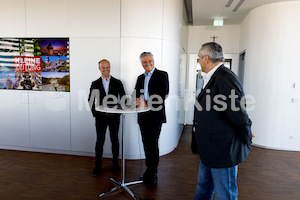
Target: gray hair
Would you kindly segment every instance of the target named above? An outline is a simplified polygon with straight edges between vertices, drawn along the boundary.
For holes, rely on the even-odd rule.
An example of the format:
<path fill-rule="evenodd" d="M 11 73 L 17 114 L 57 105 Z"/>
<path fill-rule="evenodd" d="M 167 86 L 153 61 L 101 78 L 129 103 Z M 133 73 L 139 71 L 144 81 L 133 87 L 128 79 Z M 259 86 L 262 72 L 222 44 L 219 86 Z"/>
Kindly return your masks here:
<path fill-rule="evenodd" d="M 209 55 L 208 56 L 213 63 L 218 62 L 222 62 L 224 61 L 224 57 L 222 47 L 218 44 L 214 42 L 211 42 L 203 44 L 200 50 L 200 54 L 203 58 L 205 55 Z"/>
<path fill-rule="evenodd" d="M 143 52 L 140 56 L 140 58 L 139 56 L 141 63 L 142 61 L 142 57 L 150 55 L 153 60 L 154 60 L 153 54 L 150 52 Z"/>

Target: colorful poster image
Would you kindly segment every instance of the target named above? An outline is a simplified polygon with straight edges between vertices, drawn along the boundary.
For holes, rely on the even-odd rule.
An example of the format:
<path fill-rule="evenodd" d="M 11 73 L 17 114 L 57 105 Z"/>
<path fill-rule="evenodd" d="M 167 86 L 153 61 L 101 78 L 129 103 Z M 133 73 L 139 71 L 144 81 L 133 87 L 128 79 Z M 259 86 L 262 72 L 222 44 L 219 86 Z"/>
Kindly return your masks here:
<path fill-rule="evenodd" d="M 22 71 L 18 71 L 20 72 L 15 72 L 15 89 L 24 90 L 41 90 L 42 88 L 42 81 L 41 72 L 34 72 Z"/>
<path fill-rule="evenodd" d="M 0 71 L 14 71 L 14 65 L 15 61 L 14 60 L 15 56 L 25 56 L 29 57 L 34 56 L 38 56 L 41 54 L 40 51 L 40 44 L 39 39 L 31 39 L 27 38 L 23 39 L 7 38 L 0 38 Z"/>
<path fill-rule="evenodd" d="M 0 71 L 0 89 L 14 89 L 15 87 L 15 72 L 13 71 Z"/>
<path fill-rule="evenodd" d="M 68 92 L 70 91 L 69 78 L 69 38 L 0 38 L 0 89 L 32 90 L 41 91 L 55 91 Z"/>
<path fill-rule="evenodd" d="M 42 90 L 45 91 L 58 91 L 69 92 L 70 90 L 70 80 L 69 73 L 67 72 L 58 72 L 60 73 L 52 72 L 42 72 Z"/>
<path fill-rule="evenodd" d="M 69 72 L 69 60 L 67 56 L 41 56 L 42 64 L 42 71 L 45 72 Z"/>
<path fill-rule="evenodd" d="M 70 53 L 68 51 L 69 43 L 69 39 L 60 39 L 56 38 L 58 39 L 42 39 L 40 40 L 41 50 L 41 55 L 44 56 L 66 56 Z"/>
<path fill-rule="evenodd" d="M 30 56 L 32 57 L 24 56 L 15 56 L 14 59 L 14 65 L 15 63 L 14 71 L 17 72 L 41 72 L 41 57 L 39 56 Z"/>

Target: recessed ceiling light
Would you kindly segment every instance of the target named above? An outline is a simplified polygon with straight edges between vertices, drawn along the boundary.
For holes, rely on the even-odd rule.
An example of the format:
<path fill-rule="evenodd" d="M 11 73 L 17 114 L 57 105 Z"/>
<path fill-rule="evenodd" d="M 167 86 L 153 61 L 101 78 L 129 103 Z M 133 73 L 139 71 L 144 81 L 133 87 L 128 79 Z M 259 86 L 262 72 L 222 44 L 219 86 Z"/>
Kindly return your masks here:
<path fill-rule="evenodd" d="M 237 11 L 242 4 L 245 0 L 240 0 L 239 2 L 233 10 L 233 12 Z"/>
<path fill-rule="evenodd" d="M 232 5 L 233 0 L 229 0 L 225 7 L 230 7 L 231 3 Z"/>

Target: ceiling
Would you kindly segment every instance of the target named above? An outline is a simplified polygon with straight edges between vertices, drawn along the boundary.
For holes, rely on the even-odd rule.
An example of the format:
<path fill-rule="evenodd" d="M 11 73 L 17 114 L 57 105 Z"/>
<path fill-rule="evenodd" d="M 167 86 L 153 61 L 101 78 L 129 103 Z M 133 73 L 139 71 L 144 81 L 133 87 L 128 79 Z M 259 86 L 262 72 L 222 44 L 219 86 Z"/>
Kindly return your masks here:
<path fill-rule="evenodd" d="M 274 3 L 278 2 L 291 1 L 292 0 L 185 0 L 188 16 L 189 23 L 196 26 L 199 25 L 213 25 L 213 18 L 224 18 L 224 25 L 240 24 L 247 15 L 252 9 L 265 4 Z M 237 11 L 233 11 L 238 4 L 241 4 Z M 224 7 L 231 2 L 233 3 L 228 7 Z"/>

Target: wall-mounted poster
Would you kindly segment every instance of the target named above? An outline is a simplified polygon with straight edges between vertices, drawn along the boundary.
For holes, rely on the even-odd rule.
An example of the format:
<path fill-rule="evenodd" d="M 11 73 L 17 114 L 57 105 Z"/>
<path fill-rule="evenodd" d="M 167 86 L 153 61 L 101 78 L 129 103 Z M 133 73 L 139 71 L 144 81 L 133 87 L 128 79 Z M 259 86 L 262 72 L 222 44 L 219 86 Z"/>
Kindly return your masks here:
<path fill-rule="evenodd" d="M 43 91 L 57 91 L 68 92 L 70 91 L 69 76 L 69 39 L 67 38 L 0 38 L 0 89 L 32 90 Z"/>

